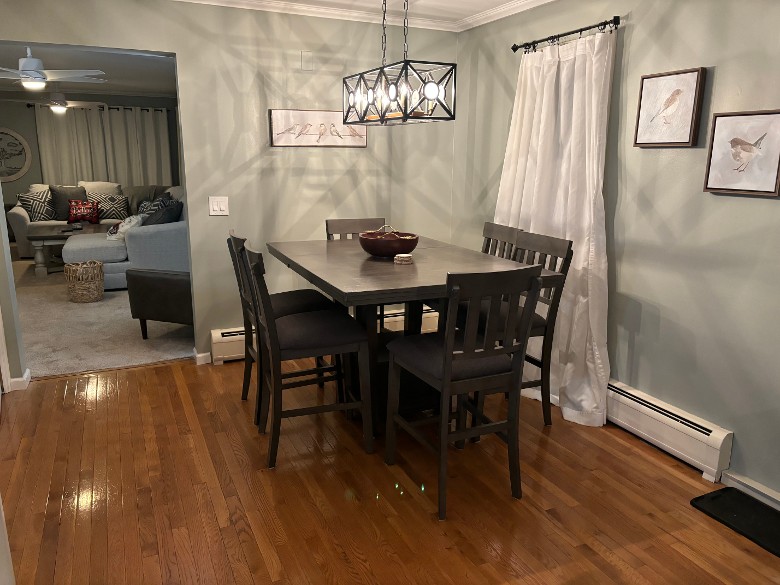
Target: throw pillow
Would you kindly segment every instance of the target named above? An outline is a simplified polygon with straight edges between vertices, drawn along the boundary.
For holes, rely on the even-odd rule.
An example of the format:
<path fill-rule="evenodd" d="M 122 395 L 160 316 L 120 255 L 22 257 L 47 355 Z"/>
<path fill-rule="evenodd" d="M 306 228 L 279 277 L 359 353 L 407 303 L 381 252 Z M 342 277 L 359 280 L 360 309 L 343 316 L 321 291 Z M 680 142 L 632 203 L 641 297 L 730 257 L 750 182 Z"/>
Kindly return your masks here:
<path fill-rule="evenodd" d="M 96 193 L 107 193 L 117 195 L 121 195 L 122 193 L 121 185 L 116 183 L 97 181 L 79 181 L 78 186 L 84 187 L 87 192 Z"/>
<path fill-rule="evenodd" d="M 50 185 L 46 184 L 33 184 L 29 186 L 28 192 L 38 192 L 50 189 Z"/>
<path fill-rule="evenodd" d="M 183 207 L 183 203 L 175 200 L 174 202 L 152 213 L 144 220 L 143 225 L 157 225 L 176 222 L 180 219 Z"/>
<path fill-rule="evenodd" d="M 140 204 L 138 209 L 139 213 L 151 214 L 176 202 L 169 194 L 164 194 L 152 201 L 145 201 Z"/>
<path fill-rule="evenodd" d="M 123 220 L 128 217 L 129 206 L 127 196 L 96 192 L 87 192 L 87 199 L 92 202 L 97 202 L 99 209 L 99 216 L 101 220 L 106 219 L 114 219 Z"/>
<path fill-rule="evenodd" d="M 143 225 L 143 221 L 147 216 L 143 214 L 138 215 L 133 215 L 128 217 L 118 224 L 109 229 L 107 239 L 112 241 L 125 240 L 126 234 L 129 229 L 133 227 L 137 227 Z"/>
<path fill-rule="evenodd" d="M 53 185 L 50 187 L 52 195 L 52 204 L 54 208 L 56 220 L 67 221 L 69 216 L 69 200 L 78 200 L 87 201 L 87 193 L 83 187 Z"/>
<path fill-rule="evenodd" d="M 47 189 L 39 191 L 22 194 L 18 195 L 18 202 L 27 212 L 30 218 L 31 222 L 44 221 L 55 219 L 55 211 L 51 201 L 51 192 Z"/>
<path fill-rule="evenodd" d="M 86 221 L 93 224 L 99 223 L 99 212 L 98 203 L 73 199 L 69 201 L 70 206 L 69 211 L 68 223 L 73 223 L 81 221 Z"/>
<path fill-rule="evenodd" d="M 128 199 L 131 216 L 137 214 L 139 205 L 145 201 L 150 201 L 154 199 L 156 195 L 155 186 L 135 186 L 131 187 L 123 187 L 122 192 Z"/>

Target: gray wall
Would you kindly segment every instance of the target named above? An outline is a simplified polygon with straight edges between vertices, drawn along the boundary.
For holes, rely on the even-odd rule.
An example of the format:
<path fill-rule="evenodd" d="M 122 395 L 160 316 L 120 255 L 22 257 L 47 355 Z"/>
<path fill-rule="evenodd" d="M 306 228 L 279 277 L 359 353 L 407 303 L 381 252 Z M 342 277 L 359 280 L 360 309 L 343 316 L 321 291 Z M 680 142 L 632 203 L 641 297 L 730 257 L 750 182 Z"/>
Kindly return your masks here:
<path fill-rule="evenodd" d="M 5 203 L 15 203 L 18 194 L 26 192 L 32 183 L 42 183 L 41 166 L 38 146 L 35 116 L 33 109 L 27 107 L 25 103 L 0 101 L 0 127 L 6 127 L 20 134 L 27 142 L 30 148 L 31 160 L 31 166 L 27 173 L 17 180 L 3 183 L 3 199 Z M 0 98 L 5 97 L 3 92 Z"/>
<path fill-rule="evenodd" d="M 628 16 L 619 37 L 609 132 L 605 189 L 610 265 L 609 348 L 613 377 L 736 432 L 731 469 L 780 491 L 780 468 L 775 446 L 780 444 L 780 362 L 775 355 L 780 339 L 780 312 L 777 308 L 780 272 L 775 253 L 780 247 L 780 200 L 722 196 L 702 192 L 712 112 L 724 112 L 780 108 L 780 77 L 776 74 L 780 47 L 776 26 L 780 19 L 780 3 L 773 0 L 732 1 L 728 0 L 561 0 L 459 35 L 460 107 L 467 103 L 467 114 L 456 121 L 453 211 L 457 217 L 452 240 L 472 246 L 478 244 L 481 222 L 493 215 L 521 56 L 510 53 L 511 44 L 577 28 L 615 15 Z M 632 147 L 640 75 L 701 66 L 709 67 L 699 148 L 685 149 L 639 149 Z"/>

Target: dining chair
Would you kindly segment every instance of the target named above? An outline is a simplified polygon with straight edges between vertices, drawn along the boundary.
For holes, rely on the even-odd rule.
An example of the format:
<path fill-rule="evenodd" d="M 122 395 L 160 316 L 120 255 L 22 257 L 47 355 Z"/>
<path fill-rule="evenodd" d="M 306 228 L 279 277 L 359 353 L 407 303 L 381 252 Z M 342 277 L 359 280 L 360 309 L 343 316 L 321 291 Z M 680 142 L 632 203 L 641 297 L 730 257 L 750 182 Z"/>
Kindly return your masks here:
<path fill-rule="evenodd" d="M 255 346 L 252 332 L 256 325 L 253 314 L 249 275 L 244 273 L 243 265 L 239 260 L 247 239 L 231 235 L 226 240 L 233 265 L 239 292 L 244 324 L 244 372 L 243 377 L 242 400 L 247 400 L 250 383 L 253 363 L 259 363 L 261 355 Z M 285 316 L 290 314 L 334 308 L 334 303 L 316 290 L 302 289 L 277 293 L 270 295 L 271 303 L 275 315 Z M 261 377 L 259 373 L 262 366 L 258 365 L 258 400 L 261 390 Z M 324 362 L 318 355 L 317 366 L 322 367 Z"/>
<path fill-rule="evenodd" d="M 254 319 L 257 326 L 258 345 L 265 351 L 267 359 L 259 375 L 265 379 L 269 392 L 262 392 L 258 402 L 260 410 L 260 430 L 264 433 L 269 412 L 269 401 L 273 407 L 268 455 L 268 468 L 275 468 L 282 419 L 326 412 L 360 409 L 363 431 L 363 446 L 367 453 L 373 452 L 373 430 L 372 426 L 368 336 L 365 330 L 343 310 L 335 308 L 276 316 L 265 280 L 265 271 L 262 254 L 244 246 L 239 258 L 250 277 L 250 289 Z M 316 384 L 319 376 L 326 370 L 325 381 L 332 381 L 345 376 L 333 366 L 288 372 L 282 372 L 282 362 L 325 355 L 358 354 L 360 397 L 349 396 L 336 402 L 283 410 L 283 394 L 286 390 Z"/>
<path fill-rule="evenodd" d="M 446 323 L 443 332 L 409 336 L 388 343 L 390 366 L 386 430 L 386 463 L 391 466 L 395 462 L 396 424 L 425 446 L 438 453 L 438 510 L 440 520 L 446 518 L 447 446 L 454 441 L 459 448 L 465 445 L 465 439 L 496 432 L 507 444 L 512 497 L 521 498 L 519 454 L 519 403 L 524 357 L 540 287 L 541 266 L 529 266 L 512 270 L 489 273 L 449 274 L 447 278 L 447 308 L 444 316 Z M 438 444 L 431 444 L 419 430 L 420 420 L 408 421 L 399 414 L 400 377 L 402 368 L 440 392 L 439 415 L 431 418 L 439 423 Z M 509 402 L 506 420 L 494 421 L 485 416 L 469 394 L 476 391 L 481 394 L 508 393 Z M 459 329 L 457 325 L 458 308 L 464 304 L 467 308 L 465 328 Z M 480 332 L 479 327 L 484 299 L 488 301 L 487 326 Z M 482 424 L 466 428 L 466 411 L 479 418 Z M 451 431 L 452 397 L 456 398 L 455 431 Z M 510 309 L 503 315 L 500 310 L 505 301 Z"/>
<path fill-rule="evenodd" d="M 485 222 L 483 226 L 483 241 L 482 252 L 491 255 L 508 259 L 512 259 L 512 255 L 515 247 L 515 239 L 518 233 L 523 232 L 519 228 L 515 228 L 491 222 Z"/>
<path fill-rule="evenodd" d="M 358 239 L 360 233 L 379 229 L 386 225 L 386 218 L 349 218 L 345 219 L 326 219 L 326 234 L 327 240 L 344 239 Z M 379 305 L 378 310 L 378 318 L 380 331 L 384 329 L 385 315 L 385 305 Z"/>

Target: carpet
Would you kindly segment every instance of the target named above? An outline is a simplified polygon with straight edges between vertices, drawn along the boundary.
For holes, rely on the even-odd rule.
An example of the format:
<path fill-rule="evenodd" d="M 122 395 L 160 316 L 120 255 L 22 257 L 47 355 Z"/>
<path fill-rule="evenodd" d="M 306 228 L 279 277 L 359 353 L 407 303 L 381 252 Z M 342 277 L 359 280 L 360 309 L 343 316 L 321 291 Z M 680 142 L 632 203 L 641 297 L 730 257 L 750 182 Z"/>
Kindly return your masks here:
<path fill-rule="evenodd" d="M 27 365 L 33 377 L 67 374 L 139 365 L 193 356 L 194 335 L 192 326 L 148 321 L 148 340 L 142 340 L 139 323 L 131 317 L 127 290 L 106 291 L 103 301 L 83 304 L 69 302 L 67 294 L 67 287 L 63 273 L 53 273 L 44 278 L 34 276 L 34 264 L 29 261 L 13 261 L 20 324 Z"/>
<path fill-rule="evenodd" d="M 740 534 L 744 536 L 776 556 L 780 557 L 780 512 L 758 500 L 732 487 L 728 487 L 694 498 L 690 503 L 696 508 Z"/>

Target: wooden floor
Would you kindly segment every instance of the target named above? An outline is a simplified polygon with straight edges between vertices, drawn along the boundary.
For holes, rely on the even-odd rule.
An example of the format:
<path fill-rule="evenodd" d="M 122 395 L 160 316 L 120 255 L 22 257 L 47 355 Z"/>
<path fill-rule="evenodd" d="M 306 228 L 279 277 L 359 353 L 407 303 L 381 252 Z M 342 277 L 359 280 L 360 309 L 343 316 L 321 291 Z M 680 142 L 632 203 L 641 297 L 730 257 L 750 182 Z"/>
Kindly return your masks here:
<path fill-rule="evenodd" d="M 690 468 L 615 427 L 587 428 L 562 421 L 556 408 L 553 427 L 544 430 L 539 403 L 522 401 L 521 448 L 524 498 L 519 501 L 510 498 L 505 446 L 494 436 L 451 453 L 448 521 L 437 521 L 434 457 L 400 434 L 398 466 L 386 467 L 381 454 L 367 455 L 361 451 L 358 424 L 337 413 L 284 421 L 277 469 L 264 469 L 267 440 L 250 424 L 254 404 L 240 402 L 241 364 L 197 367 L 187 361 L 149 367 L 33 382 L 28 390 L 3 396 L 0 430 L 0 483 L 17 583 L 204 583 L 388 583 L 464 584 L 780 583 L 780 560 L 690 507 L 690 498 L 715 489 Z M 302 389 L 290 395 L 293 402 L 321 399 L 316 389 Z M 490 409 L 505 407 L 497 396 Z"/>

